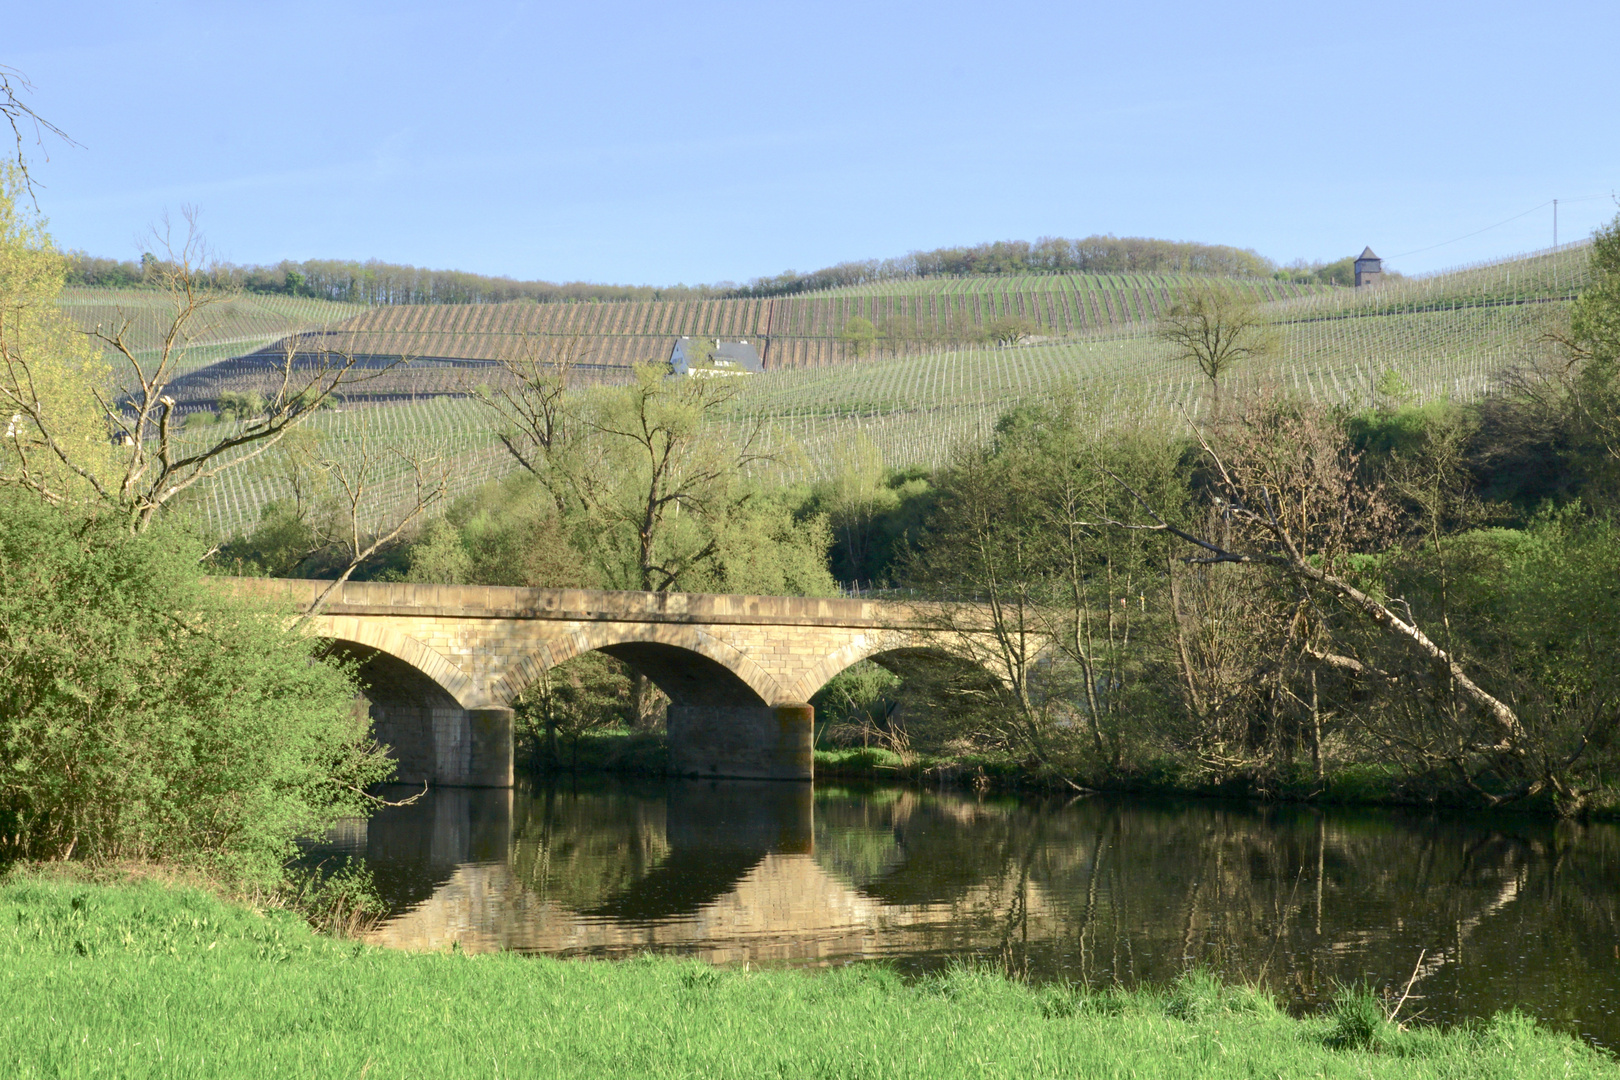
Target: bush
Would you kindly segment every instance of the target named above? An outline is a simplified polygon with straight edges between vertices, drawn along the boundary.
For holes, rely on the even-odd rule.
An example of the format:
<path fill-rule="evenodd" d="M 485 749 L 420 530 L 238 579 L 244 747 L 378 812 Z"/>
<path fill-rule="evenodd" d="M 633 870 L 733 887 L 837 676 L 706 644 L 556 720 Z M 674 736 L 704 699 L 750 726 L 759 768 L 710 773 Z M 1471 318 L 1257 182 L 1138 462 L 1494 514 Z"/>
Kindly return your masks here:
<path fill-rule="evenodd" d="M 227 878 L 264 881 L 277 877 L 296 837 L 319 832 L 338 816 L 362 810 L 364 785 L 386 779 L 393 767 L 369 736 L 369 720 L 356 706 L 356 685 L 345 671 L 315 659 L 312 640 L 287 631 L 287 613 L 251 604 L 204 585 L 197 566 L 204 549 L 194 536 L 163 522 L 135 536 L 117 516 L 59 509 L 15 492 L 0 494 L 0 853 L 15 858 L 133 858 L 198 863 Z"/>

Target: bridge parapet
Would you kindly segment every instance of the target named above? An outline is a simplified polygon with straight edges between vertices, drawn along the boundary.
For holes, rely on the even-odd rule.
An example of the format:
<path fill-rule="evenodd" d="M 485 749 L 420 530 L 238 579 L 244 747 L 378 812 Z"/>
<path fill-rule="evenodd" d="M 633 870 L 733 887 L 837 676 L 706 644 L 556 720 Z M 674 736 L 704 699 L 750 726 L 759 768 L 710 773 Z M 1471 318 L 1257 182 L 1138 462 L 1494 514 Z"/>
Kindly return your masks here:
<path fill-rule="evenodd" d="M 333 591 L 321 608 L 328 614 L 634 622 L 748 624 L 860 627 L 923 627 L 940 605 L 846 598 L 781 597 L 763 595 L 620 591 L 374 582 L 346 582 Z M 239 591 L 308 608 L 332 582 L 306 579 L 220 578 Z"/>

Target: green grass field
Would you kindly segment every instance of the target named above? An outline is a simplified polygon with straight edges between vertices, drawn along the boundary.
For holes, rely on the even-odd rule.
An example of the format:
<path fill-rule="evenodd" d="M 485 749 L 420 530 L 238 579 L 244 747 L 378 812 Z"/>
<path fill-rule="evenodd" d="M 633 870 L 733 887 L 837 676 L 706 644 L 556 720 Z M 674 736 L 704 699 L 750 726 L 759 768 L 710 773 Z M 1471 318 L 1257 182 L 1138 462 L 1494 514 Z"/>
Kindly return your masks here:
<path fill-rule="evenodd" d="M 256 913 L 195 891 L 150 884 L 112 887 L 15 876 L 0 887 L 0 1069 L 7 1078 L 498 1077 L 921 1077 L 1134 1077 L 1138 1078 L 1371 1077 L 1567 1078 L 1620 1076 L 1614 1060 L 1515 1014 L 1456 1030 L 1400 1029 L 1384 1021 L 1371 997 L 1344 997 L 1334 1016 L 1293 1020 L 1263 994 L 1193 975 L 1157 992 L 1091 992 L 1062 987 L 1032 988 L 980 970 L 907 983 L 884 968 L 860 965 L 827 972 L 720 970 L 685 961 L 571 962 L 503 955 L 405 954 L 319 936 L 287 912 Z"/>

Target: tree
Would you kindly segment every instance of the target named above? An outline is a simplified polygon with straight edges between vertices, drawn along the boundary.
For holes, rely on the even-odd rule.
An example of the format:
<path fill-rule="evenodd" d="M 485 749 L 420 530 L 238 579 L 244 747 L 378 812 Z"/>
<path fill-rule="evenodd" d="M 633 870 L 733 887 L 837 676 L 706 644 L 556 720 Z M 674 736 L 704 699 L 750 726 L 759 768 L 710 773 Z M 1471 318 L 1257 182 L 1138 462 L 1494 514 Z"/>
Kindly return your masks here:
<path fill-rule="evenodd" d="M 117 450 L 112 444 L 94 390 L 106 382 L 111 371 L 95 349 L 71 325 L 57 303 L 65 267 L 37 218 L 19 206 L 26 180 L 16 166 L 0 166 L 0 486 L 19 486 L 40 492 L 56 503 L 96 497 L 92 484 L 112 484 Z M 72 462 L 53 451 L 53 446 L 71 452 Z"/>
<path fill-rule="evenodd" d="M 572 429 L 573 416 L 569 394 L 573 368 L 588 357 L 583 338 L 577 335 L 555 336 L 525 334 L 514 352 L 498 359 L 499 379 L 473 387 L 473 396 L 496 414 L 502 425 L 497 435 L 516 463 L 542 482 L 551 492 L 560 512 L 568 509 L 567 472 L 554 467 L 554 456 L 561 455 Z"/>
<path fill-rule="evenodd" d="M 1026 412 L 1002 417 L 991 445 L 962 449 L 940 481 L 940 501 L 921 544 L 908 560 L 908 577 L 949 602 L 931 611 L 938 653 L 956 655 L 964 664 L 925 659 L 907 664 L 901 673 L 935 713 L 950 716 L 953 729 L 944 740 L 963 737 L 1061 769 L 1066 755 L 1059 744 L 1069 729 L 1053 707 L 1059 701 L 1037 684 L 1050 638 L 1043 610 L 1051 601 L 1051 568 L 1043 510 L 1050 464 L 1034 440 L 1027 438 Z"/>
<path fill-rule="evenodd" d="M 23 95 L 33 90 L 32 84 L 22 72 L 5 65 L 0 65 L 0 112 L 12 130 L 16 147 L 15 174 L 24 190 L 32 192 L 34 183 L 28 172 L 28 161 L 25 149 L 26 138 L 25 130 L 32 133 L 34 143 L 43 150 L 45 143 L 44 136 L 48 134 L 60 139 L 69 145 L 77 145 L 66 133 L 49 121 L 40 116 L 23 99 Z"/>
<path fill-rule="evenodd" d="M 856 315 L 848 320 L 839 334 L 839 339 L 848 345 L 855 358 L 860 359 L 868 354 L 878 338 L 877 328 L 869 319 Z"/>
<path fill-rule="evenodd" d="M 1211 384 L 1212 412 L 1218 416 L 1220 412 L 1221 379 L 1242 361 L 1266 356 L 1274 349 L 1274 342 L 1267 323 L 1257 312 L 1254 304 L 1225 289 L 1204 288 L 1191 291 L 1172 307 L 1157 331 L 1159 338 L 1171 345 L 1173 361 L 1193 361 Z"/>
<path fill-rule="evenodd" d="M 878 514 L 898 504 L 900 496 L 885 484 L 887 474 L 881 452 L 864 432 L 858 432 L 855 438 L 835 449 L 835 473 L 826 498 L 845 566 L 857 570 L 869 563 L 873 541 L 873 527 Z"/>
<path fill-rule="evenodd" d="M 1575 301 L 1568 332 L 1554 336 L 1566 357 L 1567 368 L 1564 378 L 1572 403 L 1592 436 L 1611 459 L 1620 460 L 1620 214 L 1613 221 L 1595 232 L 1590 259 L 1592 283 Z"/>
<path fill-rule="evenodd" d="M 1226 536 L 1200 536 L 1167 520 L 1138 494 L 1140 504 L 1155 523 L 1123 526 L 1167 533 L 1198 549 L 1186 561 L 1198 565 L 1235 564 L 1268 568 L 1287 576 L 1299 590 L 1298 621 L 1305 635 L 1300 644 L 1321 666 L 1360 677 L 1387 680 L 1393 676 L 1376 663 L 1339 651 L 1333 640 L 1330 605 L 1367 622 L 1410 668 L 1438 672 L 1445 690 L 1480 718 L 1461 748 L 1471 754 L 1522 756 L 1531 748 L 1529 734 L 1512 705 L 1486 690 L 1458 655 L 1428 634 L 1403 600 L 1380 596 L 1377 585 L 1357 580 L 1357 568 L 1369 552 L 1381 550 L 1393 536 L 1394 510 L 1381 484 L 1370 480 L 1359 467 L 1359 456 L 1341 426 L 1312 407 L 1261 401 L 1226 434 L 1224 451 L 1199 432 L 1196 436 L 1208 466 L 1212 496 L 1229 531 Z"/>
<path fill-rule="evenodd" d="M 579 488 L 590 518 L 630 543 L 633 588 L 660 591 L 678 588 L 685 577 L 714 557 L 719 547 L 710 526 L 724 517 L 741 472 L 762 457 L 755 448 L 757 429 L 747 430 L 735 445 L 715 423 L 741 391 L 732 380 L 666 379 L 659 365 L 641 365 L 635 370 L 635 382 L 594 399 L 583 420 L 602 448 L 597 468 L 579 472 Z"/>
<path fill-rule="evenodd" d="M 313 601 L 305 614 L 314 614 L 360 565 L 404 533 L 407 528 L 443 500 L 449 484 L 449 465 L 421 450 L 376 449 L 362 431 L 355 453 L 320 463 L 323 470 L 331 476 L 335 497 L 332 509 L 316 531 L 325 544 L 336 548 L 344 562 L 341 570 Z M 405 479 L 406 491 L 389 499 L 386 491 L 400 479 Z"/>
<path fill-rule="evenodd" d="M 59 315 L 54 322 L 44 307 L 61 287 L 62 264 L 43 232 L 23 221 L 16 212 L 17 185 L 14 172 L 0 193 L 5 264 L 30 268 L 23 274 L 5 276 L 0 327 L 0 407 L 11 414 L 6 459 L 0 482 L 21 486 L 58 505 L 79 497 L 78 488 L 123 513 L 133 532 L 148 529 L 157 514 L 198 484 L 265 455 L 348 383 L 379 375 L 387 368 L 358 372 L 353 354 L 326 346 L 324 337 L 290 336 L 269 372 L 272 389 L 261 415 L 190 438 L 181 431 L 175 400 L 166 393 L 193 334 L 229 293 L 209 287 L 209 255 L 189 209 L 183 236 L 177 236 L 166 223 L 153 234 L 166 257 L 153 260 L 148 271 L 171 301 L 171 314 L 154 357 L 131 344 L 132 315 L 93 330 L 88 338 L 106 350 L 118 367 L 111 385 L 91 375 L 92 360 L 63 344 Z M 99 437 L 88 432 L 92 423 L 102 429 Z"/>
<path fill-rule="evenodd" d="M 1004 315 L 989 323 L 984 330 L 985 337 L 993 343 L 1004 346 L 1017 344 L 1035 333 L 1036 329 L 1028 320 L 1012 315 Z"/>

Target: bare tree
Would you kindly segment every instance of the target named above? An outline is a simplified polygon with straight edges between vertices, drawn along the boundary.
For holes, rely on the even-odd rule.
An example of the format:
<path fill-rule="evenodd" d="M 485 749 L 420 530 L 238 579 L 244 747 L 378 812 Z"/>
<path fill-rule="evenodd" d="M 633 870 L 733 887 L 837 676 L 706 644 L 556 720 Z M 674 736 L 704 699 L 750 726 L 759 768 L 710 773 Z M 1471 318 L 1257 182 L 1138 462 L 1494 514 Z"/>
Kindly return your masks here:
<path fill-rule="evenodd" d="M 156 349 L 139 349 L 132 340 L 133 316 L 122 316 L 114 325 L 97 327 L 88 334 L 125 367 L 123 386 L 112 392 L 93 392 L 118 451 L 112 470 L 97 469 L 90 455 L 63 432 L 58 402 L 52 401 L 42 366 L 51 362 L 24 349 L 6 349 L 0 361 L 0 402 L 29 426 L 37 452 L 77 476 L 103 500 L 127 512 L 132 530 L 143 531 L 159 511 L 197 484 L 262 456 L 324 405 L 345 385 L 374 377 L 389 369 L 357 369 L 356 355 L 315 335 L 291 335 L 283 342 L 283 356 L 268 369 L 272 385 L 262 414 L 201 437 L 181 434 L 176 402 L 167 392 L 192 338 L 204 326 L 209 310 L 233 295 L 209 285 L 209 253 L 196 224 L 195 210 L 186 209 L 184 236 L 176 237 L 166 220 L 154 235 L 167 257 L 155 261 L 154 271 L 173 308 Z M 19 439 L 20 467 L 12 480 L 55 502 L 67 497 L 50 470 L 35 466 Z"/>
<path fill-rule="evenodd" d="M 573 369 L 589 355 L 584 337 L 577 335 L 524 334 L 514 355 L 498 359 L 498 378 L 494 382 L 473 387 L 474 397 L 497 413 L 504 427 L 496 434 L 518 465 L 545 481 L 549 479 L 546 466 L 553 452 L 561 447 L 570 432 L 569 391 Z"/>
<path fill-rule="evenodd" d="M 1342 432 L 1302 407 L 1284 408 L 1262 404 L 1269 414 L 1249 419 L 1229 456 L 1219 452 L 1196 426 L 1195 437 L 1211 467 L 1217 505 L 1224 520 L 1233 524 L 1233 540 L 1211 540 L 1171 524 L 1137 492 L 1131 492 L 1155 523 L 1147 525 L 1108 521 L 1101 524 L 1169 533 L 1199 550 L 1184 560 L 1193 565 L 1240 564 L 1267 567 L 1283 572 L 1302 587 L 1300 614 L 1315 613 L 1314 629 L 1323 630 L 1330 621 L 1310 597 L 1313 589 L 1323 589 L 1370 622 L 1389 641 L 1422 667 L 1437 670 L 1457 694 L 1487 720 L 1485 731 L 1467 747 L 1476 752 L 1523 754 L 1528 734 L 1514 709 L 1482 687 L 1453 653 L 1431 638 L 1401 599 L 1381 599 L 1354 583 L 1345 570 L 1350 555 L 1390 527 L 1394 514 L 1381 488 L 1360 478 L 1357 455 Z M 1374 663 L 1338 651 L 1320 633 L 1306 639 L 1304 649 L 1325 667 L 1362 676 L 1388 678 Z"/>
<path fill-rule="evenodd" d="M 1194 362 L 1211 383 L 1212 412 L 1220 414 L 1220 380 L 1241 361 L 1265 356 L 1275 348 L 1268 323 L 1259 316 L 1253 303 L 1243 300 L 1231 291 L 1217 288 L 1205 288 L 1192 291 L 1175 304 L 1161 322 L 1156 336 L 1173 346 L 1173 360 Z"/>
<path fill-rule="evenodd" d="M 404 533 L 414 523 L 444 499 L 449 487 L 450 463 L 421 453 L 408 453 L 392 446 L 378 451 L 362 433 L 356 451 L 348 460 L 330 459 L 321 466 L 342 494 L 329 519 L 315 529 L 323 542 L 336 547 L 345 557 L 346 566 L 310 605 L 305 616 L 316 614 L 333 592 L 340 588 L 359 566 Z M 407 492 L 380 524 L 372 525 L 372 515 L 383 500 L 385 487 L 389 482 L 384 465 L 391 459 L 398 463 L 407 479 Z"/>
<path fill-rule="evenodd" d="M 71 146 L 79 145 L 61 129 L 35 112 L 22 98 L 35 88 L 22 71 L 0 64 L 0 112 L 12 130 L 16 146 L 16 166 L 26 190 L 32 195 L 35 181 L 29 172 L 25 148 L 28 134 L 32 134 L 32 142 L 44 152 L 46 135 L 52 135 Z"/>

